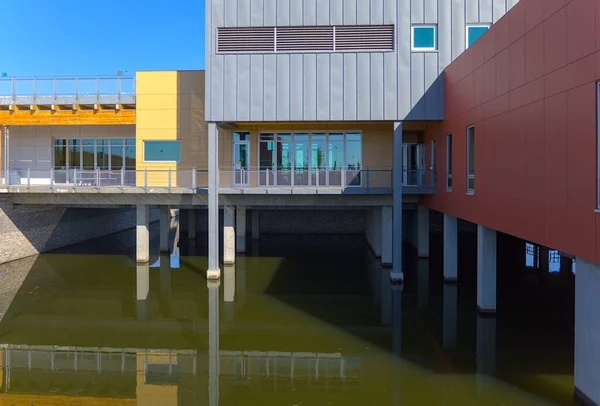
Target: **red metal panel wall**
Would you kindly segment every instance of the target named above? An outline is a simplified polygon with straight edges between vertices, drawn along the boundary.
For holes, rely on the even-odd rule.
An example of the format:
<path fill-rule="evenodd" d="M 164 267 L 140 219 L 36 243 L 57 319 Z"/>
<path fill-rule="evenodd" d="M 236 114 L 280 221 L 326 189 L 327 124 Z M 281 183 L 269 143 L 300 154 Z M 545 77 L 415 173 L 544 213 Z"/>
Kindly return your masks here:
<path fill-rule="evenodd" d="M 593 261 L 600 262 L 600 214 L 596 213 L 597 122 L 596 81 L 600 79 L 600 3 L 595 0 L 522 0 L 467 51 L 445 70 L 445 122 L 429 125 L 425 135 L 426 142 L 436 138 L 437 195 L 423 197 L 423 202 L 433 209 Z M 475 165 L 476 187 L 474 196 L 466 195 L 466 127 L 475 124 Z M 446 133 L 453 133 L 453 192 L 445 192 Z"/>

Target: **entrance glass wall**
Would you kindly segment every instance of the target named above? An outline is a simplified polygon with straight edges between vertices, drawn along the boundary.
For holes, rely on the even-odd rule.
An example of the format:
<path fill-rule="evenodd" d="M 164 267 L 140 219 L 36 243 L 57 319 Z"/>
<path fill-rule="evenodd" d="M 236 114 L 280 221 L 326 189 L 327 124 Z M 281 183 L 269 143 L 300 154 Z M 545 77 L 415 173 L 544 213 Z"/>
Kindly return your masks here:
<path fill-rule="evenodd" d="M 265 186 L 361 186 L 362 139 L 360 133 L 322 132 L 312 133 L 260 133 L 259 138 L 259 185 Z"/>

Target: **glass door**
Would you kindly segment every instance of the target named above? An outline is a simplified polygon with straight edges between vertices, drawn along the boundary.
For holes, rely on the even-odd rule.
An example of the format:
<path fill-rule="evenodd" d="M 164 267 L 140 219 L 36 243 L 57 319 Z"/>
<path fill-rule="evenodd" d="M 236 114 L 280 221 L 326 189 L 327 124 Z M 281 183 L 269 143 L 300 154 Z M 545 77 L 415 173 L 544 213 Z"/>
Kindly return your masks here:
<path fill-rule="evenodd" d="M 275 135 L 271 133 L 272 134 L 260 134 L 259 139 L 259 186 L 271 186 L 275 185 L 276 152 L 275 145 Z"/>
<path fill-rule="evenodd" d="M 277 134 L 277 138 L 276 175 L 276 186 L 292 186 L 293 153 L 292 134 Z"/>
<path fill-rule="evenodd" d="M 249 161 L 250 163 L 249 155 L 250 145 L 249 140 L 239 140 L 233 142 L 233 186 L 249 186 Z"/>

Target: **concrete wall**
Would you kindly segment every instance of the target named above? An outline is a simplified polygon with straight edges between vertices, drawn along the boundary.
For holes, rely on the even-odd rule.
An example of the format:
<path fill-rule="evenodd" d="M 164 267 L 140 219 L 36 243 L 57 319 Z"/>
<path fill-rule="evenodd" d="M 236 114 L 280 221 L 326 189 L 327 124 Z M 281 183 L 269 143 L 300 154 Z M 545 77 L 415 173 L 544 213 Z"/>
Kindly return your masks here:
<path fill-rule="evenodd" d="M 523 0 L 446 70 L 446 121 L 428 126 L 426 141 L 436 140 L 438 177 L 437 195 L 422 198 L 430 208 L 545 246 L 598 263 L 600 259 L 600 215 L 594 212 L 597 206 L 597 96 L 596 83 L 600 78 L 599 60 L 600 54 L 599 2 L 591 0 L 551 1 L 541 0 Z M 475 195 L 466 195 L 466 127 L 475 124 Z M 453 192 L 445 192 L 446 133 L 453 133 Z"/>
<path fill-rule="evenodd" d="M 339 121 L 423 119 L 443 119 L 443 81 L 438 77 L 444 68 L 465 49 L 466 23 L 494 23 L 519 0 L 332 0 L 328 1 L 306 0 L 211 0 L 206 2 L 206 121 Z M 290 53 L 216 54 L 216 27 L 346 25 L 395 24 L 395 52 L 335 53 Z M 411 52 L 411 24 L 438 23 L 439 52 Z"/>
<path fill-rule="evenodd" d="M 128 209 L 69 209 L 40 205 L 13 205 L 11 195 L 5 194 L 0 194 L 0 263 L 11 261 L 109 234 L 135 227 L 135 211 Z"/>

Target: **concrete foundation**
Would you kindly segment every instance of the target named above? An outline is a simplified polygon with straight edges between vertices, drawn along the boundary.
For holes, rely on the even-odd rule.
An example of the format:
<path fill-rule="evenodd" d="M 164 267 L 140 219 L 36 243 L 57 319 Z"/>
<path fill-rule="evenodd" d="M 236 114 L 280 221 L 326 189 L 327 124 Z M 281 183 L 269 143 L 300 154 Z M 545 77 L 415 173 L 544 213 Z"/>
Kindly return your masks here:
<path fill-rule="evenodd" d="M 147 205 L 136 205 L 136 263 L 148 263 L 150 259 L 149 254 L 149 209 Z"/>
<path fill-rule="evenodd" d="M 429 210 L 427 207 L 419 205 L 417 211 L 417 250 L 419 258 L 429 258 Z"/>
<path fill-rule="evenodd" d="M 233 265 L 235 262 L 235 252 L 236 254 L 235 245 L 235 222 L 234 218 L 235 214 L 235 210 L 233 206 L 224 206 L 223 225 L 223 244 L 224 256 L 223 263 L 226 265 Z"/>
<path fill-rule="evenodd" d="M 252 231 L 252 239 L 257 241 L 260 237 L 260 213 L 258 209 L 253 209 L 252 212 L 252 225 L 251 223 Z"/>
<path fill-rule="evenodd" d="M 246 206 L 237 206 L 236 209 L 236 253 L 240 253 L 242 254 L 246 252 Z"/>
<path fill-rule="evenodd" d="M 455 282 L 458 280 L 457 267 L 457 242 L 458 238 L 457 225 L 457 218 L 448 214 L 444 214 L 443 235 L 443 268 L 444 280 L 448 282 Z"/>
<path fill-rule="evenodd" d="M 485 313 L 496 313 L 496 278 L 497 256 L 496 231 L 480 225 L 478 225 L 477 238 L 477 305 L 480 312 Z"/>
<path fill-rule="evenodd" d="M 170 220 L 170 211 L 168 206 L 161 206 L 160 209 L 160 252 L 169 252 L 169 242 Z"/>
<path fill-rule="evenodd" d="M 385 206 L 381 208 L 381 261 L 384 266 L 393 266 L 393 249 L 395 244 L 402 244 L 402 239 L 398 242 L 393 240 L 393 208 L 390 206 Z"/>
<path fill-rule="evenodd" d="M 584 405 L 600 405 L 600 294 L 600 264 L 587 261 L 581 258 L 576 258 L 575 294 L 575 368 L 574 373 L 576 398 Z"/>

